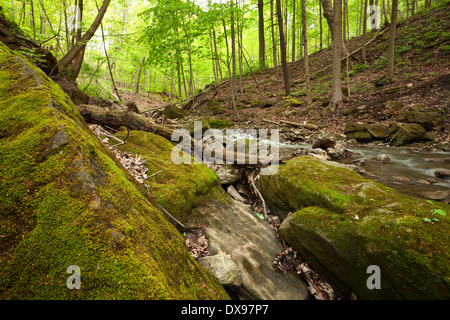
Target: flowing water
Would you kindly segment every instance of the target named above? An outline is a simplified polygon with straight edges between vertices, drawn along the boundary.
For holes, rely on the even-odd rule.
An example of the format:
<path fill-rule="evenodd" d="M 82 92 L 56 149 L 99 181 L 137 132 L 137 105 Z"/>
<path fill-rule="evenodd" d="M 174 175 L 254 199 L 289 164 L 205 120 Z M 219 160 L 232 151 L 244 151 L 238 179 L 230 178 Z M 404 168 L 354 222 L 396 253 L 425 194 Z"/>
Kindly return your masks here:
<path fill-rule="evenodd" d="M 417 197 L 430 198 L 435 200 L 450 201 L 450 178 L 444 179 L 435 176 L 435 172 L 439 170 L 450 170 L 450 153 L 436 151 L 432 152 L 420 151 L 408 148 L 400 148 L 381 146 L 359 146 L 352 146 L 347 148 L 355 153 L 348 158 L 339 161 L 340 163 L 349 164 L 354 164 L 353 161 L 360 159 L 365 158 L 365 165 L 360 167 L 365 171 L 364 177 L 380 183 L 404 194 Z M 278 142 L 280 154 L 292 152 L 292 149 L 311 149 L 311 144 L 294 144 Z M 248 134 L 236 132 L 233 136 L 228 136 L 229 140 L 248 139 L 252 140 L 257 137 Z M 376 159 L 378 155 L 387 154 L 390 159 L 390 163 L 382 163 Z M 263 141 L 270 145 L 272 142 L 268 140 Z"/>

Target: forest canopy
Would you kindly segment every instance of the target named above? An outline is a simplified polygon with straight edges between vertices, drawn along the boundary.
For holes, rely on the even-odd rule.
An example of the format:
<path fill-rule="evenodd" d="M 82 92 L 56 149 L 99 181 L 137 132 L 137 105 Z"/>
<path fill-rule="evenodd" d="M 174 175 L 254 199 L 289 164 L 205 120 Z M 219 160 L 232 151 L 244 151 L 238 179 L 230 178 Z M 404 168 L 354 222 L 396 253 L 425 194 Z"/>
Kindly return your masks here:
<path fill-rule="evenodd" d="M 87 44 L 80 64 L 81 72 L 68 69 L 62 72 L 75 73 L 80 88 L 93 96 L 112 95 L 106 88 L 111 88 L 110 69 L 118 87 L 132 91 L 163 92 L 173 99 L 181 100 L 191 96 L 206 85 L 233 76 L 232 48 L 235 43 L 236 73 L 238 77 L 265 68 L 282 65 L 282 57 L 278 17 L 282 18 L 286 48 L 287 63 L 303 57 L 302 13 L 300 0 L 279 0 L 281 12 L 277 14 L 277 0 L 260 1 L 254 0 L 215 1 L 209 0 L 122 0 L 110 2 L 99 27 Z M 98 14 L 102 2 L 90 0 L 59 1 L 41 0 L 1 0 L 0 4 L 7 18 L 16 24 L 32 39 L 52 52 L 58 60 L 65 56 L 83 35 L 89 30 Z M 343 40 L 362 35 L 364 30 L 371 31 L 376 12 L 368 10 L 366 16 L 363 8 L 375 5 L 378 9 L 377 29 L 387 27 L 391 18 L 391 0 L 342 0 L 343 16 Z M 331 0 L 305 0 L 305 20 L 308 54 L 313 53 L 331 45 L 332 41 L 326 7 L 332 5 Z M 404 19 L 421 9 L 431 6 L 431 0 L 409 0 L 398 3 L 398 19 Z"/>

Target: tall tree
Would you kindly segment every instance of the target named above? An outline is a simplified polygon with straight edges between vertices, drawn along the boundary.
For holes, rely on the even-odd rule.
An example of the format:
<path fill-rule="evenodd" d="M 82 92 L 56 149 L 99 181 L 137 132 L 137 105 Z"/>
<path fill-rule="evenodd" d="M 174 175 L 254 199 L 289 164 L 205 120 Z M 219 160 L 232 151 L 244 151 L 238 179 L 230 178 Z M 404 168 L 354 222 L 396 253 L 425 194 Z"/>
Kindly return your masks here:
<path fill-rule="evenodd" d="M 367 24 L 367 6 L 368 0 L 364 0 L 363 12 L 362 31 L 363 36 L 362 39 L 362 55 L 363 63 L 366 64 L 367 64 L 366 50 L 366 44 Z"/>
<path fill-rule="evenodd" d="M 333 26 L 331 31 L 332 33 L 333 59 L 332 57 L 332 90 L 330 102 L 330 110 L 334 112 L 343 104 L 341 84 L 341 73 L 342 31 L 342 5 L 341 0 L 334 0 L 333 5 Z"/>
<path fill-rule="evenodd" d="M 265 59 L 266 61 L 265 54 L 265 40 L 264 19 L 264 0 L 258 0 L 258 12 L 259 22 L 258 26 L 259 34 L 259 65 L 261 69 L 265 67 Z"/>
<path fill-rule="evenodd" d="M 271 20 L 271 25 L 272 43 L 273 63 L 273 67 L 277 70 L 278 61 L 277 60 L 277 42 L 275 34 L 275 29 L 274 31 L 275 26 L 274 17 L 274 13 L 273 0 L 270 0 Z"/>
<path fill-rule="evenodd" d="M 104 0 L 100 8 L 96 17 L 91 25 L 84 35 L 80 39 L 58 62 L 58 66 L 60 69 L 68 69 L 69 65 L 86 46 L 87 42 L 92 38 L 100 24 L 102 20 L 111 1 L 112 0 Z"/>
<path fill-rule="evenodd" d="M 398 6 L 398 0 L 392 0 L 392 6 L 391 21 L 389 33 L 388 55 L 387 73 L 387 77 L 392 78 L 394 75 L 394 61 L 395 57 L 394 54 L 396 31 L 396 25 Z"/>
<path fill-rule="evenodd" d="M 232 104 L 233 108 L 237 114 L 236 101 L 237 88 L 236 67 L 236 47 L 235 22 L 234 1 L 235 0 L 231 0 L 231 45 L 232 51 L 231 55 L 232 67 L 231 91 L 232 100 Z"/>
<path fill-rule="evenodd" d="M 283 22 L 281 8 L 281 0 L 276 0 L 277 12 L 279 30 L 280 38 L 281 60 L 282 64 L 285 89 L 285 93 L 286 95 L 290 95 L 290 88 L 288 71 L 287 64 L 287 51 L 286 44 L 283 27 Z"/>
<path fill-rule="evenodd" d="M 306 7 L 305 0 L 302 0 L 302 28 L 303 36 L 304 56 L 305 78 L 306 95 L 307 103 L 308 107 L 311 103 L 311 94 L 310 77 L 309 66 L 308 45 L 307 34 L 306 11 Z"/>

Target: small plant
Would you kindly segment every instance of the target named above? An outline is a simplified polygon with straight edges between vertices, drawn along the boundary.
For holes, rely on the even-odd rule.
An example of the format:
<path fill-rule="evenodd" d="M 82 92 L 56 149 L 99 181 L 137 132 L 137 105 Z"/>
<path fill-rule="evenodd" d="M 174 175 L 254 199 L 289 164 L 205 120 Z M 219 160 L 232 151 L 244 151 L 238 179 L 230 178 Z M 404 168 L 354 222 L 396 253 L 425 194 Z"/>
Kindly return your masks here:
<path fill-rule="evenodd" d="M 433 217 L 427 217 L 423 218 L 423 221 L 429 223 L 434 222 L 438 222 L 439 220 L 435 215 L 439 215 L 442 217 L 446 217 L 447 215 L 446 211 L 445 211 L 441 209 L 436 208 L 431 210 L 431 213 Z M 426 201 L 428 202 L 432 204 L 434 204 L 430 201 Z"/>

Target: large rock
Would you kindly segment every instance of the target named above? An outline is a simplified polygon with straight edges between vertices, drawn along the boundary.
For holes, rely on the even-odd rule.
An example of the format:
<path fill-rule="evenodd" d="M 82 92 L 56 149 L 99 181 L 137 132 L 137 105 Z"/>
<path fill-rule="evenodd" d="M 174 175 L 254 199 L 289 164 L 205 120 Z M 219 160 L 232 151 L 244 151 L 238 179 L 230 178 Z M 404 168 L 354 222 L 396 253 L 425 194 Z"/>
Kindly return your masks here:
<path fill-rule="evenodd" d="M 163 111 L 163 113 L 167 118 L 172 119 L 178 119 L 182 118 L 186 115 L 184 111 L 175 105 L 166 105 Z"/>
<path fill-rule="evenodd" d="M 191 258 L 179 233 L 161 212 L 146 197 L 148 191 L 133 178 L 91 132 L 67 95 L 38 69 L 31 66 L 0 43 L 0 213 L 0 275 L 0 298 L 5 299 L 220 299 L 229 297 L 218 281 Z M 65 283 L 70 276 L 66 271 L 70 265 L 79 266 L 81 273 L 81 290 L 69 290 Z"/>
<path fill-rule="evenodd" d="M 366 125 L 367 130 L 374 138 L 379 139 L 385 139 L 387 136 L 387 128 L 382 124 L 376 123 L 372 123 Z"/>
<path fill-rule="evenodd" d="M 435 111 L 426 111 L 424 110 L 420 111 L 411 110 L 407 111 L 403 111 L 397 116 L 396 121 L 410 123 L 417 123 L 421 125 L 428 130 L 438 131 L 442 130 L 444 118 L 443 112 Z"/>
<path fill-rule="evenodd" d="M 280 233 L 289 244 L 305 259 L 311 261 L 313 267 L 343 291 L 347 293 L 354 291 L 359 299 L 449 299 L 449 237 L 450 225 L 447 217 L 439 216 L 439 221 L 434 223 L 425 223 L 424 218 L 432 219 L 435 208 L 450 213 L 450 205 L 405 196 L 379 184 L 365 179 L 342 165 L 303 156 L 295 158 L 281 166 L 277 174 L 270 176 L 262 176 L 259 182 L 259 187 L 272 211 L 288 217 L 281 224 Z M 381 289 L 369 289 L 366 285 L 369 275 L 366 270 L 373 265 L 378 265 L 381 271 Z"/>
<path fill-rule="evenodd" d="M 202 227 L 205 231 L 209 244 L 208 252 L 211 257 L 220 251 L 227 253 L 239 267 L 242 277 L 242 285 L 233 289 L 241 298 L 252 299 L 307 299 L 308 295 L 305 285 L 301 280 L 290 274 L 282 274 L 275 271 L 272 264 L 276 255 L 282 248 L 273 231 L 266 223 L 255 216 L 247 205 L 231 199 L 222 188 L 219 176 L 212 170 L 201 164 L 193 165 L 175 165 L 171 159 L 172 144 L 166 140 L 148 133 L 137 131 L 130 131 L 125 145 L 119 146 L 121 150 L 140 155 L 148 169 L 148 176 L 155 173 L 161 172 L 145 181 L 148 189 L 148 195 L 152 202 L 165 208 L 176 221 L 168 215 L 167 219 L 179 227 L 192 228 Z M 123 140 L 128 132 L 121 132 L 116 135 Z M 184 226 L 179 226 L 177 221 L 182 222 Z"/>
<path fill-rule="evenodd" d="M 277 239 L 273 230 L 262 220 L 256 217 L 247 206 L 228 197 L 221 188 L 213 188 L 204 204 L 193 209 L 188 227 L 193 227 L 201 225 L 204 229 L 210 244 L 207 252 L 211 255 L 215 255 L 220 251 L 230 255 L 232 260 L 238 265 L 242 276 L 242 285 L 234 290 L 241 299 L 274 300 L 301 300 L 308 299 L 309 295 L 304 282 L 289 273 L 284 274 L 276 271 L 273 267 L 273 262 L 277 252 L 282 250 L 281 245 Z"/>
<path fill-rule="evenodd" d="M 232 260 L 230 255 L 224 254 L 215 254 L 217 255 L 203 257 L 198 259 L 198 262 L 207 269 L 219 280 L 222 285 L 229 287 L 240 287 L 242 283 L 242 278 L 240 270 L 238 265 Z"/>
<path fill-rule="evenodd" d="M 402 146 L 414 142 L 422 141 L 425 137 L 426 131 L 420 124 L 412 123 L 402 123 L 404 124 L 399 124 L 399 128 L 397 132 L 392 136 L 392 144 L 395 146 Z"/>

